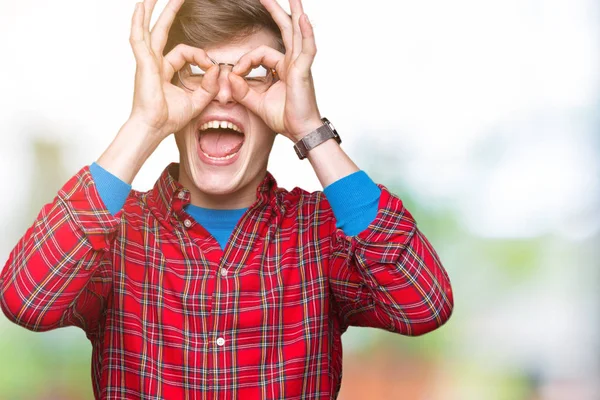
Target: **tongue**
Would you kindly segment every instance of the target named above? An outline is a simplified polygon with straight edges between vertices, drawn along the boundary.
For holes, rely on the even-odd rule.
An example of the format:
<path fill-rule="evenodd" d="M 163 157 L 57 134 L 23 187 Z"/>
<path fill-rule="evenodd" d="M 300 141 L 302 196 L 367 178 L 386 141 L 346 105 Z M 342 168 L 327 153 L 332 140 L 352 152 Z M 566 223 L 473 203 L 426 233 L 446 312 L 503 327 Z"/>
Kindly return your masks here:
<path fill-rule="evenodd" d="M 200 146 L 203 152 L 212 157 L 225 157 L 238 151 L 242 146 L 244 139 L 243 135 L 232 130 L 226 129 L 212 129 L 205 132 L 203 132 L 200 137 Z"/>

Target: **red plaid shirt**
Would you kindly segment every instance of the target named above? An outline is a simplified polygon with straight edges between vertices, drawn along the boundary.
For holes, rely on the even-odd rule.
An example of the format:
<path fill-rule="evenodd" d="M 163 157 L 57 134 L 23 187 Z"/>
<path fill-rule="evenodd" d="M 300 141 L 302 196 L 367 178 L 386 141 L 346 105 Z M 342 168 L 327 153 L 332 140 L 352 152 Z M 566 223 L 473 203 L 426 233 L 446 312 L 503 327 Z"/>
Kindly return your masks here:
<path fill-rule="evenodd" d="M 340 389 L 342 362 L 341 334 L 351 325 L 376 327 L 407 335 L 420 335 L 441 326 L 450 316 L 453 302 L 449 280 L 435 253 L 400 200 L 383 187 L 377 217 L 366 230 L 351 238 L 335 227 L 335 217 L 322 192 L 309 193 L 297 188 L 290 192 L 278 187 L 269 172 L 257 190 L 257 200 L 240 219 L 224 251 L 210 234 L 184 211 L 190 195 L 176 180 L 177 165 L 172 165 L 164 172 L 152 190 L 146 193 L 132 191 L 122 211 L 114 218 L 104 206 L 87 167 L 67 182 L 53 202 L 45 206 L 32 226 L 11 253 L 0 280 L 2 310 L 13 321 L 36 332 L 72 325 L 82 328 L 93 345 L 92 378 L 96 399 L 334 399 Z"/>

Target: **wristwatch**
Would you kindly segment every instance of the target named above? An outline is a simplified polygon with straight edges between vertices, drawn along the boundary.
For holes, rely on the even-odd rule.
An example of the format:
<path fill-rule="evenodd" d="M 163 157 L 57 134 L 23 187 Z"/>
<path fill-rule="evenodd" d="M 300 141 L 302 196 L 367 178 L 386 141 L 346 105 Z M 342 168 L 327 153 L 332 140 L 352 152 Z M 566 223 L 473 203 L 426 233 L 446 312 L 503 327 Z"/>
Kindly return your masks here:
<path fill-rule="evenodd" d="M 302 139 L 295 143 L 294 148 L 298 156 L 301 160 L 307 157 L 307 152 L 326 141 L 332 138 L 336 140 L 339 145 L 341 143 L 341 139 L 335 128 L 327 118 L 322 118 L 323 125 L 317 129 L 306 135 Z"/>

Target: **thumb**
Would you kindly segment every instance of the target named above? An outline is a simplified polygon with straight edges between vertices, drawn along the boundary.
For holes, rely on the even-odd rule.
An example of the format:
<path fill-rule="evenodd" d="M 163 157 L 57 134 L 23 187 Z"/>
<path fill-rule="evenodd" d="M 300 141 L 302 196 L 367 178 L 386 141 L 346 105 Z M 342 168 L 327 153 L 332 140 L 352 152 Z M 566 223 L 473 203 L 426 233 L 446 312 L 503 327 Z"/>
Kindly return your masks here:
<path fill-rule="evenodd" d="M 261 95 L 256 92 L 249 87 L 247 82 L 241 77 L 233 73 L 228 74 L 229 81 L 231 85 L 232 95 L 235 100 L 239 103 L 243 105 L 251 111 L 256 114 L 260 116 L 259 111 L 259 106 L 261 102 Z"/>

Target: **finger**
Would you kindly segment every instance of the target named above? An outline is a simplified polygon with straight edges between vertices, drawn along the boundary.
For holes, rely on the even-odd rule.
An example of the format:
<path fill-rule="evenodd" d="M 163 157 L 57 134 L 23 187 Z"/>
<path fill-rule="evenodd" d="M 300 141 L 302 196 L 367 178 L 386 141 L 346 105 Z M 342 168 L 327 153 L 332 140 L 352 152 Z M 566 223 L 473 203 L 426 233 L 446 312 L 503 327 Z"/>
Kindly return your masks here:
<path fill-rule="evenodd" d="M 152 48 L 155 54 L 162 55 L 165 46 L 168 39 L 168 34 L 179 10 L 184 2 L 184 0 L 170 0 L 161 14 L 158 19 L 152 30 L 151 35 Z"/>
<path fill-rule="evenodd" d="M 131 32 L 129 41 L 135 56 L 137 64 L 141 64 L 145 60 L 147 60 L 147 56 L 149 55 L 148 48 L 144 39 L 143 24 L 145 11 L 144 7 L 142 3 L 136 3 L 135 10 L 132 19 Z"/>
<path fill-rule="evenodd" d="M 212 95 L 211 99 L 217 95 L 219 91 L 219 84 L 218 80 L 220 73 L 220 66 L 216 64 L 211 63 L 211 67 L 207 70 L 202 81 L 201 86 L 204 90 Z"/>
<path fill-rule="evenodd" d="M 313 29 L 307 15 L 304 13 L 300 19 L 300 27 L 302 35 L 302 50 L 295 62 L 296 67 L 307 76 L 310 75 L 310 70 L 317 52 Z"/>
<path fill-rule="evenodd" d="M 152 16 L 154 8 L 156 4 L 157 0 L 144 0 L 144 6 L 146 11 L 144 19 L 144 31 L 148 33 L 150 29 L 149 29 Z"/>
<path fill-rule="evenodd" d="M 215 98 L 219 91 L 218 79 L 220 70 L 219 66 L 214 64 L 208 70 L 203 78 L 201 86 L 192 93 L 191 97 L 193 108 L 193 113 L 194 117 L 204 110 L 209 103 Z"/>
<path fill-rule="evenodd" d="M 249 72 L 251 68 L 261 65 L 276 70 L 279 76 L 283 76 L 283 64 L 285 57 L 282 53 L 271 47 L 263 45 L 245 54 L 240 58 L 232 70 L 233 73 L 241 76 Z"/>
<path fill-rule="evenodd" d="M 260 0 L 262 5 L 267 9 L 273 18 L 273 19 L 278 26 L 282 34 L 282 37 L 287 54 L 287 52 L 291 53 L 293 45 L 293 29 L 292 20 L 290 16 L 279 4 L 276 0 Z"/>
<path fill-rule="evenodd" d="M 290 0 L 290 7 L 292 12 L 293 34 L 293 41 L 292 60 L 294 60 L 298 57 L 302 50 L 302 35 L 300 27 L 299 21 L 301 17 L 304 13 L 302 5 L 301 0 Z"/>
<path fill-rule="evenodd" d="M 189 63 L 197 65 L 207 72 L 214 65 L 204 50 L 183 44 L 179 44 L 174 48 L 164 57 L 163 70 L 163 78 L 166 80 L 171 80 L 176 72 L 182 69 L 186 63 Z"/>
<path fill-rule="evenodd" d="M 260 106 L 264 93 L 260 94 L 250 88 L 246 81 L 238 75 L 230 73 L 228 76 L 231 86 L 232 94 L 233 98 L 252 112 L 260 116 Z"/>
<path fill-rule="evenodd" d="M 154 9 L 154 5 L 157 0 L 143 0 L 144 16 L 143 28 L 144 38 L 146 42 L 149 49 L 150 49 L 150 40 L 149 26 L 152 15 L 153 9 Z"/>

